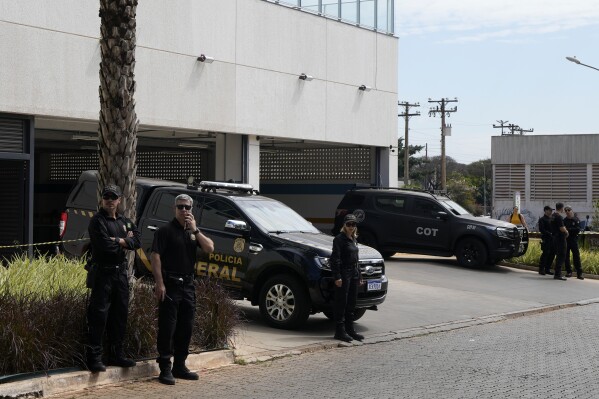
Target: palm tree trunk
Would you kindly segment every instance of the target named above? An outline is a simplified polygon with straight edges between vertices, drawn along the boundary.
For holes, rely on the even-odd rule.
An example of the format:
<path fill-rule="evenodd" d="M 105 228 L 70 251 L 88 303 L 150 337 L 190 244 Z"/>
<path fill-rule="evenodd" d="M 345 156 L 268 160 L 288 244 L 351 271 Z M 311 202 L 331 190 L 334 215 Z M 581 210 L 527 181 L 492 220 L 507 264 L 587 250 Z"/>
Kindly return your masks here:
<path fill-rule="evenodd" d="M 101 107 L 99 117 L 99 191 L 105 184 L 115 184 L 121 187 L 123 194 L 119 211 L 134 221 L 136 217 L 136 172 L 137 168 L 136 155 L 138 121 L 136 113 L 134 96 L 136 85 L 134 73 L 136 40 L 136 9 L 138 0 L 100 0 L 101 35 L 100 42 L 101 53 L 99 94 Z"/>

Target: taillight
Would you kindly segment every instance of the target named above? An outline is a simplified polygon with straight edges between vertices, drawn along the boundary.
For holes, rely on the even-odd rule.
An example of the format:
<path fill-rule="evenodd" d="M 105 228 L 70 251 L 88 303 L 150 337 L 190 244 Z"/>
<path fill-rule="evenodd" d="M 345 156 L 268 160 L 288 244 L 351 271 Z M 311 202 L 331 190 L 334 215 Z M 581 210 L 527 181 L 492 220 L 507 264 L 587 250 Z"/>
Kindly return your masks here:
<path fill-rule="evenodd" d="M 66 231 L 68 216 L 67 212 L 62 212 L 60 216 L 59 223 L 59 235 L 60 239 L 62 239 Z"/>

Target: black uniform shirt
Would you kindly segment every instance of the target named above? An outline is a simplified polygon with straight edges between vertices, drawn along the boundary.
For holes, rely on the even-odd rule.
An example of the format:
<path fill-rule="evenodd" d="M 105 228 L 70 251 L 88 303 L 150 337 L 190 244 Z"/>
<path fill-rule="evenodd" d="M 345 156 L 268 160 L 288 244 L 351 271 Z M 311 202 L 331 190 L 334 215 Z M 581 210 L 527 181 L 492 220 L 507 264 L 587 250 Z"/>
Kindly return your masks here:
<path fill-rule="evenodd" d="M 551 216 L 543 215 L 539 220 L 538 222 L 539 226 L 539 232 L 540 232 L 543 239 L 551 239 L 552 235 L 551 222 Z"/>
<path fill-rule="evenodd" d="M 97 264 L 106 266 L 119 265 L 123 264 L 126 260 L 125 256 L 126 252 L 118 243 L 111 239 L 111 237 L 123 238 L 127 243 L 130 250 L 140 248 L 141 244 L 140 237 L 140 233 L 135 225 L 129 219 L 117 214 L 116 218 L 109 217 L 106 211 L 102 208 L 93 216 L 89 224 L 88 229 L 91 243 L 92 261 Z M 133 232 L 133 237 L 126 237 L 129 231 Z"/>
<path fill-rule="evenodd" d="M 580 231 L 580 222 L 578 218 L 574 217 L 570 218 L 566 217 L 564 220 L 564 225 L 568 231 L 569 234 L 568 239 L 572 239 L 577 238 Z"/>
<path fill-rule="evenodd" d="M 559 228 L 564 226 L 564 220 L 562 216 L 557 212 L 552 213 L 551 228 L 553 237 L 563 238 L 565 237 L 565 233 L 563 233 Z"/>
<path fill-rule="evenodd" d="M 331 268 L 334 279 L 341 279 L 341 276 L 350 276 L 354 278 L 359 278 L 358 270 L 359 250 L 356 243 L 353 239 L 348 238 L 344 232 L 340 233 L 334 238 L 332 252 L 330 259 Z"/>
<path fill-rule="evenodd" d="M 162 271 L 182 274 L 194 274 L 195 268 L 196 256 L 198 244 L 194 235 L 192 239 L 191 232 L 183 227 L 175 217 L 171 222 L 161 228 L 155 233 L 151 251 L 160 254 Z"/>

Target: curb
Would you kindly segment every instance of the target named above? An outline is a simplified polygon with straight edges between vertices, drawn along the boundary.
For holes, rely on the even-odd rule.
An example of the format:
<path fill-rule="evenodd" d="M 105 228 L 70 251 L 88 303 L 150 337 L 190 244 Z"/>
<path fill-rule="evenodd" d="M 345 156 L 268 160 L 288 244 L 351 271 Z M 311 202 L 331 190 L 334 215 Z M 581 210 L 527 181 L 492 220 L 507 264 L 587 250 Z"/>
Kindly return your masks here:
<path fill-rule="evenodd" d="M 159 375 L 159 367 L 155 360 L 145 360 L 140 362 L 133 368 L 108 367 L 106 372 L 98 373 L 91 373 L 85 370 L 38 377 L 27 380 L 0 384 L 0 399 L 6 399 L 35 397 L 36 398 L 82 390 L 86 388 L 94 387 L 132 380 L 153 377 Z M 186 365 L 192 370 L 216 368 L 229 365 L 234 363 L 233 350 L 220 350 L 188 355 Z"/>

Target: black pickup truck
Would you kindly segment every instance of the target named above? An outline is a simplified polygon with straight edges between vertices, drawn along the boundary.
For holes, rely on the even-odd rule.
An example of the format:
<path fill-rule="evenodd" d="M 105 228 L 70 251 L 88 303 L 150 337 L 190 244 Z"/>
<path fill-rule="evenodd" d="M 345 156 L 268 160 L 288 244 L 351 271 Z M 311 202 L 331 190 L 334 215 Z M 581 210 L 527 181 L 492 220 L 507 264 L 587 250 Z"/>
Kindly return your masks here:
<path fill-rule="evenodd" d="M 149 258 L 154 232 L 174 218 L 174 197 L 183 193 L 190 195 L 194 200 L 192 211 L 202 231 L 215 242 L 215 252 L 196 262 L 196 275 L 220 279 L 223 285 L 230 289 L 234 298 L 250 300 L 253 305 L 259 305 L 261 313 L 270 326 L 289 329 L 300 327 L 312 313 L 323 312 L 331 318 L 333 284 L 328 259 L 331 254 L 333 237 L 322 233 L 294 211 L 280 202 L 257 194 L 250 185 L 214 182 L 202 182 L 196 186 L 154 179 L 137 178 L 137 224 L 142 236 L 142 247 L 136 252 L 136 274 L 148 274 L 151 269 Z M 66 208 L 60 221 L 63 250 L 69 255 L 78 256 L 84 255 L 89 245 L 87 227 L 97 208 L 97 172 L 85 171 L 69 196 Z M 366 284 L 360 287 L 355 318 L 361 318 L 367 309 L 374 309 L 386 299 L 388 281 L 385 275 L 384 261 L 378 250 L 360 244 L 360 268 Z"/>

